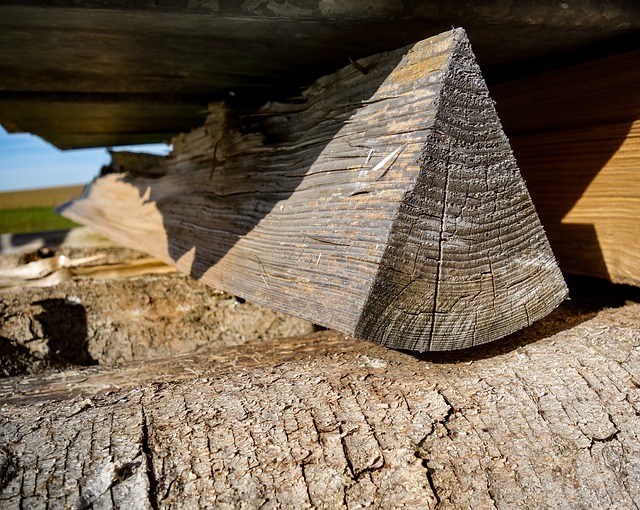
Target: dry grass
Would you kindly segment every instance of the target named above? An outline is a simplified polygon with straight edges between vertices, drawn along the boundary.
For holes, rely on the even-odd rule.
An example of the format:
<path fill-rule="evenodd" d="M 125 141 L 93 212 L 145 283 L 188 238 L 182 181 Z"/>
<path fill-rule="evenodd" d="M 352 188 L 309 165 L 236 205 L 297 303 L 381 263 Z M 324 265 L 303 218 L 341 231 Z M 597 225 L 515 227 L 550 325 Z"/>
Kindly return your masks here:
<path fill-rule="evenodd" d="M 31 208 L 39 208 L 48 207 L 52 208 L 61 204 L 72 198 L 79 196 L 84 188 L 81 184 L 74 186 L 70 186 L 10 192 L 4 192 L 0 193 L 0 210 Z"/>

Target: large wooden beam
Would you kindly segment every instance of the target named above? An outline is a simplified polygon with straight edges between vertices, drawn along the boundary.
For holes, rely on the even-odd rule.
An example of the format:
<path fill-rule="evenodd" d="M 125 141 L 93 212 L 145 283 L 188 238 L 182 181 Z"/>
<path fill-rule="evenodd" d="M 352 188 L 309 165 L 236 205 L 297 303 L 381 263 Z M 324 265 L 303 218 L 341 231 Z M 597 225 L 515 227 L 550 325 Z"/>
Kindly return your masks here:
<path fill-rule="evenodd" d="M 492 88 L 492 95 L 496 100 L 499 114 L 552 246 L 564 271 L 601 277 L 617 283 L 640 285 L 640 166 L 640 50 L 543 74 Z"/>
<path fill-rule="evenodd" d="M 424 351 L 462 348 L 500 338 L 546 315 L 565 297 L 566 288 L 513 157 L 464 31 L 457 29 L 397 51 L 373 56 L 315 82 L 295 104 L 268 104 L 255 116 L 239 116 L 222 104 L 213 105 L 205 126 L 174 140 L 174 153 L 153 169 L 122 168 L 95 181 L 82 198 L 61 208 L 63 214 L 125 245 L 151 253 L 199 279 L 256 302 L 391 347 Z"/>

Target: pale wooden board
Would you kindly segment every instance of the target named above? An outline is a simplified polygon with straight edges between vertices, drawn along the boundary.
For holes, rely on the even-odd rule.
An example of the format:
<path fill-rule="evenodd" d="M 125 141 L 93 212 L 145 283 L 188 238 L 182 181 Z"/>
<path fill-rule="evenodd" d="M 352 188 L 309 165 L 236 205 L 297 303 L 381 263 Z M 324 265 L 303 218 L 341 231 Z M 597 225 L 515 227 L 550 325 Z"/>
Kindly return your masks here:
<path fill-rule="evenodd" d="M 606 278 L 614 282 L 640 285 L 640 118 L 640 50 L 602 59 L 491 88 L 499 113 L 521 169 L 561 267 L 564 271 Z"/>

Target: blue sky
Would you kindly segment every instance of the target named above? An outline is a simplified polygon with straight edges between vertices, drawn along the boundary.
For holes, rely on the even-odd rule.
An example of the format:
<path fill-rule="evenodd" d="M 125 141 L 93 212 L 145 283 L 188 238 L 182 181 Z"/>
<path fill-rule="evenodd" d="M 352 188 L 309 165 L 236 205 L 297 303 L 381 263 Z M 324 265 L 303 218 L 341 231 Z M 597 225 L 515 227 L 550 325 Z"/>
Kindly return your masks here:
<path fill-rule="evenodd" d="M 8 134 L 5 129 L 0 126 L 0 192 L 7 191 L 53 187 L 88 183 L 97 175 L 101 167 L 109 162 L 110 158 L 105 148 L 62 151 L 53 146 L 36 136 L 28 134 Z M 168 146 L 163 144 L 154 144 L 125 147 L 116 147 L 115 150 L 129 150 L 149 152 L 160 154 L 168 154 Z"/>

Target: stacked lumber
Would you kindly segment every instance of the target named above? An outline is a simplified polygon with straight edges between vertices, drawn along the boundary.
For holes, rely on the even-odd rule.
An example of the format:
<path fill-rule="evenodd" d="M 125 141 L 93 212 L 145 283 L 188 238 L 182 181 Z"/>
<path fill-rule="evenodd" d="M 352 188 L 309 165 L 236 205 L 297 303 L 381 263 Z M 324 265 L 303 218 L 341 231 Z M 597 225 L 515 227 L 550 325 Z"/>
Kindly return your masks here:
<path fill-rule="evenodd" d="M 520 168 L 560 265 L 563 271 L 606 278 L 614 282 L 640 285 L 640 107 L 640 50 L 596 60 L 494 87 L 491 91 Z"/>
<path fill-rule="evenodd" d="M 126 172 L 110 173 L 96 180 L 81 198 L 61 208 L 64 215 L 126 246 L 149 253 L 204 282 L 260 304 L 391 347 L 423 351 L 465 348 L 500 338 L 546 315 L 565 298 L 566 288 L 504 134 L 464 30 L 457 29 L 396 51 L 375 55 L 320 79 L 304 93 L 300 102 L 267 104 L 256 115 L 241 116 L 225 104 L 213 104 L 204 126 L 174 140 L 174 153 L 150 169 L 146 160 L 139 172 L 129 157 Z"/>

